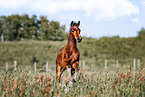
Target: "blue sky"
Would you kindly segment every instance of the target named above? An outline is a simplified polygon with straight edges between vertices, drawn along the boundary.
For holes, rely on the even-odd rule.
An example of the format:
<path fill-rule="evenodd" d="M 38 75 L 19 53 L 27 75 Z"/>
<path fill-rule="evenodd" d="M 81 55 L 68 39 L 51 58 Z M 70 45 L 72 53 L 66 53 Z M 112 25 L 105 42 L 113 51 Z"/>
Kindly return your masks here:
<path fill-rule="evenodd" d="M 80 24 L 81 31 L 81 35 L 84 36 L 97 38 L 105 36 L 112 36 L 129 37 L 134 37 L 136 36 L 138 31 L 143 27 L 145 27 L 145 0 L 0 0 L 0 16 L 2 15 L 6 15 L 6 16 L 14 14 L 21 14 L 19 15 L 25 14 L 29 14 L 30 17 L 34 14 L 38 16 L 38 17 L 42 15 L 47 16 L 48 20 L 50 20 L 59 21 L 61 25 L 66 25 L 66 31 L 69 31 L 70 22 L 73 20 L 74 21 L 81 21 L 81 26 Z"/>

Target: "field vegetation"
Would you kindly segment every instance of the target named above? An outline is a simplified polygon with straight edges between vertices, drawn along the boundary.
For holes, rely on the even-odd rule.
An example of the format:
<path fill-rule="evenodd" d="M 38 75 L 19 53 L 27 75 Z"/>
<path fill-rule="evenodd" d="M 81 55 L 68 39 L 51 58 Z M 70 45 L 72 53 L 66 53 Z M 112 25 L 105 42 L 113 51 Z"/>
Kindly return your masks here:
<path fill-rule="evenodd" d="M 78 76 L 77 82 L 71 87 L 67 84 L 67 78 L 68 74 L 67 71 L 64 72 L 61 83 L 56 83 L 55 76 L 55 63 L 57 52 L 67 43 L 66 39 L 60 41 L 56 41 L 41 39 L 39 40 L 35 38 L 29 40 L 29 39 L 9 41 L 0 42 L 0 96 L 3 97 L 20 97 L 18 96 L 25 97 L 23 96 L 31 97 L 33 96 L 38 97 L 47 96 L 45 97 L 56 96 L 61 96 L 59 97 L 69 96 L 96 97 L 144 97 L 145 95 L 145 35 L 145 30 L 143 29 L 139 32 L 137 37 L 123 38 L 118 37 L 120 36 L 108 37 L 104 37 L 97 39 L 83 37 L 82 42 L 78 46 L 80 52 L 81 60 L 86 60 L 85 61 L 85 69 L 82 68 L 82 61 L 81 62 L 81 69 Z M 136 70 L 133 69 L 133 61 L 134 57 L 136 60 Z M 49 67 L 49 71 L 46 73 L 46 61 L 48 61 Z M 17 70 L 14 70 L 14 60 L 18 61 L 17 62 Z M 37 72 L 34 71 L 34 62 L 38 63 L 37 64 Z M 117 58 L 119 61 L 119 68 L 116 68 L 116 62 Z M 107 69 L 104 69 L 105 61 L 107 58 Z M 137 66 L 138 62 L 137 59 L 140 59 L 140 67 Z M 6 63 L 8 63 L 8 70 L 6 67 Z"/>
<path fill-rule="evenodd" d="M 145 69 L 142 67 L 135 71 L 130 66 L 127 71 L 121 71 L 117 72 L 110 69 L 108 70 L 103 70 L 99 72 L 96 70 L 85 71 L 81 70 L 78 76 L 77 82 L 75 83 L 70 87 L 67 83 L 66 78 L 67 80 L 68 73 L 66 72 L 65 71 L 62 77 L 61 83 L 56 83 L 55 76 L 55 70 L 47 72 L 45 72 L 39 71 L 35 73 L 34 70 L 28 69 L 30 70 L 23 69 L 18 71 L 10 70 L 6 72 L 3 70 L 1 70 L 0 77 L 0 81 L 1 85 L 0 90 L 0 96 L 3 97 L 26 97 L 24 96 L 31 97 L 41 97 L 60 96 L 58 97 L 70 96 L 75 97 L 73 96 L 94 97 L 113 97 L 144 97 L 145 95 L 145 82 L 144 84 L 145 78 Z"/>
<path fill-rule="evenodd" d="M 144 66 L 145 61 L 144 48 L 145 48 L 144 39 L 139 39 L 138 37 L 134 38 L 105 37 L 98 39 L 87 38 L 83 38 L 82 44 L 77 44 L 80 51 L 81 56 L 81 60 L 85 60 L 85 70 L 80 70 L 78 77 L 78 82 L 74 83 L 72 87 L 67 86 L 66 80 L 68 75 L 67 71 L 64 72 L 61 83 L 56 83 L 55 76 L 55 63 L 56 55 L 60 48 L 65 45 L 67 41 L 46 41 L 30 40 L 7 42 L 0 42 L 0 63 L 1 67 L 0 72 L 0 86 L 1 84 L 0 92 L 0 96 L 4 97 L 8 97 L 13 96 L 11 97 L 28 96 L 28 97 L 35 96 L 62 96 L 60 97 L 67 96 L 92 96 L 103 97 L 101 96 L 108 97 L 112 96 L 125 97 L 127 96 L 132 97 L 141 97 L 145 96 L 145 82 L 144 84 L 145 76 L 145 64 Z M 141 61 L 141 67 L 138 69 L 136 65 L 136 70 L 132 70 L 133 64 L 133 58 L 139 58 Z M 108 66 L 106 70 L 104 70 L 104 59 L 108 59 Z M 45 67 L 46 61 L 48 61 L 50 70 L 47 73 Z M 18 68 L 15 72 L 13 65 L 16 59 Z M 37 62 L 37 71 L 35 74 L 33 62 Z M 116 59 L 119 59 L 119 69 L 116 68 Z M 9 66 L 7 72 L 5 65 L 7 61 Z M 82 64 L 81 67 L 82 69 Z"/>
<path fill-rule="evenodd" d="M 145 42 L 144 44 L 145 39 L 136 37 L 130 38 L 110 37 L 102 37 L 104 38 L 97 39 L 87 38 L 83 38 L 83 39 L 82 43 L 78 44 L 79 52 L 80 50 L 81 60 L 85 60 L 86 66 L 90 67 L 91 69 L 91 66 L 97 66 L 102 68 L 102 65 L 104 68 L 104 59 L 108 59 L 108 66 L 112 66 L 113 67 L 114 66 L 110 64 L 116 64 L 116 61 L 118 58 L 120 66 L 131 65 L 133 65 L 133 60 L 135 57 L 137 62 L 137 59 L 140 59 L 142 65 L 145 64 Z M 55 64 L 56 56 L 58 52 L 60 49 L 61 48 L 66 45 L 67 41 L 68 40 L 60 41 L 53 41 L 33 40 L 24 40 L 22 41 L 17 41 L 9 42 L 11 41 L 4 42 L 0 42 L 0 62 L 1 68 L 3 65 L 4 67 L 7 61 L 9 65 L 13 65 L 15 59 L 17 62 L 18 66 L 25 66 L 27 65 L 32 67 L 35 61 L 37 62 L 37 66 L 44 66 L 46 63 L 47 60 L 50 66 L 54 66 Z"/>

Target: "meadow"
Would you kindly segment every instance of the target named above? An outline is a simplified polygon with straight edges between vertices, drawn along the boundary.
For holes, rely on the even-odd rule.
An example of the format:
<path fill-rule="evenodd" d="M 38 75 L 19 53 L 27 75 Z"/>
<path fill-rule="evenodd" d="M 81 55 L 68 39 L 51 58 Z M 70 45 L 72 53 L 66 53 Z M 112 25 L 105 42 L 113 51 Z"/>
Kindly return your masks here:
<path fill-rule="evenodd" d="M 145 45 L 144 43 L 145 39 L 138 39 L 138 37 L 129 38 L 111 37 L 103 37 L 99 39 L 88 38 L 84 38 L 83 36 L 83 40 L 78 46 L 80 53 L 81 57 L 79 58 L 82 60 L 86 60 L 86 64 L 88 64 L 91 66 L 97 66 L 102 67 L 102 64 L 104 64 L 104 60 L 106 59 L 111 60 L 107 62 L 111 62 L 108 64 L 114 64 L 117 59 L 119 60 L 119 64 L 122 66 L 126 65 L 130 65 L 134 62 L 133 61 L 134 58 L 142 60 L 141 61 L 142 66 L 145 62 Z M 22 41 L 14 41 L 0 42 L 0 65 L 4 67 L 7 61 L 9 65 L 13 65 L 14 64 L 14 60 L 16 60 L 19 65 L 19 66 L 23 66 L 27 65 L 29 66 L 33 66 L 34 62 L 37 62 L 38 65 L 41 66 L 45 65 L 47 60 L 49 63 L 49 65 L 55 65 L 56 56 L 58 52 L 67 42 L 67 40 L 61 41 L 52 41 L 34 40 L 26 40 Z"/>
<path fill-rule="evenodd" d="M 68 75 L 67 71 L 64 72 L 61 83 L 56 83 L 55 76 L 55 62 L 57 53 L 61 47 L 65 45 L 67 41 L 53 41 L 31 40 L 18 41 L 8 42 L 10 41 L 4 42 L 0 42 L 0 97 L 14 97 L 25 96 L 30 97 L 35 96 L 40 97 L 44 96 L 48 97 L 53 96 L 61 96 L 59 97 L 68 96 L 74 96 L 91 97 L 89 96 L 96 97 L 127 97 L 144 97 L 145 95 L 145 54 L 145 48 L 144 39 L 138 39 L 137 37 L 131 38 L 107 37 L 102 38 L 98 39 L 87 38 L 83 38 L 83 42 L 77 45 L 80 51 L 81 56 L 81 60 L 86 60 L 85 61 L 85 71 L 82 66 L 83 62 L 81 61 L 81 69 L 76 83 L 74 83 L 72 87 L 69 87 L 66 80 Z M 46 72 L 45 66 L 47 60 L 48 62 L 50 71 Z M 133 65 L 133 59 L 136 58 L 136 70 L 134 70 Z M 107 59 L 108 66 L 107 69 L 104 69 L 105 63 L 104 59 Z M 17 70 L 14 70 L 14 60 L 18 61 L 17 62 Z M 34 71 L 34 62 L 37 62 L 37 72 Z M 120 67 L 116 68 L 116 62 L 117 58 L 119 61 L 119 66 Z M 140 67 L 137 66 L 137 60 L 140 59 Z M 8 64 L 8 70 L 6 70 L 6 61 Z"/>
<path fill-rule="evenodd" d="M 62 77 L 61 83 L 57 83 L 55 79 L 55 70 L 46 72 L 38 71 L 36 73 L 32 70 L 20 69 L 16 71 L 12 70 L 8 70 L 7 73 L 5 70 L 1 70 L 0 77 L 0 86 L 1 84 L 0 91 L 0 96 L 3 97 L 26 97 L 24 96 L 31 97 L 50 97 L 57 96 L 62 97 L 66 96 L 79 97 L 77 96 L 86 97 L 144 97 L 145 95 L 145 68 L 144 70 L 142 65 L 142 67 L 137 69 L 136 71 L 132 70 L 131 66 L 130 66 L 127 71 L 119 71 L 121 70 L 114 71 L 110 69 L 105 70 L 98 72 L 96 68 L 96 70 L 91 70 L 87 71 L 81 69 L 76 83 L 74 83 L 71 87 L 67 84 L 67 80 L 66 82 L 68 74 L 66 70 Z"/>

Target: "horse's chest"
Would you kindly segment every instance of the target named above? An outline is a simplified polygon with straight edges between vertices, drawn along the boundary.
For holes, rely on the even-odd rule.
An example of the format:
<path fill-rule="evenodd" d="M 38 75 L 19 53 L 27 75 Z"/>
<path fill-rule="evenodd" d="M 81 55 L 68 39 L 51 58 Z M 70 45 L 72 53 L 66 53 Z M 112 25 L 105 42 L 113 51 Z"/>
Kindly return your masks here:
<path fill-rule="evenodd" d="M 77 51 L 74 51 L 70 52 L 71 53 L 67 56 L 70 58 L 77 57 L 78 52 Z"/>
<path fill-rule="evenodd" d="M 64 58 L 66 62 L 71 63 L 76 60 L 77 60 L 78 54 L 77 52 L 69 52 L 71 53 L 64 54 Z"/>

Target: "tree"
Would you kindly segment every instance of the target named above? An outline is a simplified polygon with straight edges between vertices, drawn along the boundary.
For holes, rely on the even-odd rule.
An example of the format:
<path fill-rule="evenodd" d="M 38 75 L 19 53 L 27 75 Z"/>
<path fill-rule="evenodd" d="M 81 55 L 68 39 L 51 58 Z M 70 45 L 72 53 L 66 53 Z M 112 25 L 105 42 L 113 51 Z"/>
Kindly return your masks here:
<path fill-rule="evenodd" d="M 6 16 L 0 16 L 0 36 L 2 36 L 3 35 L 4 36 L 4 28 L 3 28 L 5 23 L 4 23 L 5 22 Z M 3 41 L 3 38 L 2 41 Z M 4 37 L 3 37 L 4 38 Z"/>
<path fill-rule="evenodd" d="M 21 38 L 27 38 L 28 39 L 32 37 L 31 33 L 30 32 L 31 28 L 30 30 L 31 25 L 29 21 L 30 19 L 28 15 L 26 14 L 22 16 L 22 22 L 23 20 L 21 30 L 20 29 L 21 34 Z"/>
<path fill-rule="evenodd" d="M 138 33 L 139 40 L 140 39 L 145 39 L 145 30 L 143 26 L 142 28 Z"/>
<path fill-rule="evenodd" d="M 22 16 L 22 21 L 23 19 L 21 30 L 20 29 L 21 33 L 21 37 L 28 39 L 32 38 L 33 37 L 38 37 L 39 35 L 38 31 L 39 27 L 38 25 L 39 25 L 36 15 L 33 15 L 31 18 L 26 14 Z"/>
<path fill-rule="evenodd" d="M 31 19 L 30 17 L 31 28 L 30 26 L 31 29 L 32 37 L 38 37 L 38 27 L 37 16 L 35 15 L 33 15 Z"/>
<path fill-rule="evenodd" d="M 11 41 L 15 40 L 19 40 L 23 38 L 26 39 L 31 39 L 33 37 L 37 38 L 41 36 L 41 39 L 48 40 L 62 40 L 64 39 L 66 35 L 65 34 L 65 25 L 60 26 L 60 23 L 56 21 L 50 21 L 50 23 L 46 16 L 40 16 L 40 19 L 38 20 L 36 15 L 34 15 L 31 17 L 30 17 L 26 14 L 25 14 L 21 16 L 19 15 L 15 15 L 7 16 L 7 17 L 5 16 L 1 16 L 0 19 L 0 35 L 4 34 L 5 40 L 9 40 Z"/>
<path fill-rule="evenodd" d="M 40 32 L 41 38 L 46 40 L 46 38 L 47 40 L 49 35 L 48 30 L 48 25 L 49 21 L 48 21 L 46 16 L 40 16 L 40 21 L 39 19 L 40 27 Z"/>
<path fill-rule="evenodd" d="M 22 23 L 21 16 L 17 15 L 11 15 L 13 16 L 8 16 L 5 20 L 5 31 L 4 31 L 7 35 L 8 36 L 7 39 L 10 40 L 19 40 L 20 39 L 19 35 L 20 37 L 20 28 Z"/>
<path fill-rule="evenodd" d="M 3 29 L 2 28 L 4 24 L 6 17 L 7 16 L 0 16 L 0 35 L 3 34 Z"/>
<path fill-rule="evenodd" d="M 60 27 L 60 26 L 59 22 L 55 21 L 51 21 L 48 28 L 48 33 L 50 33 L 50 39 L 53 40 L 64 40 L 65 36 L 63 35 L 65 31 L 65 26 Z"/>

